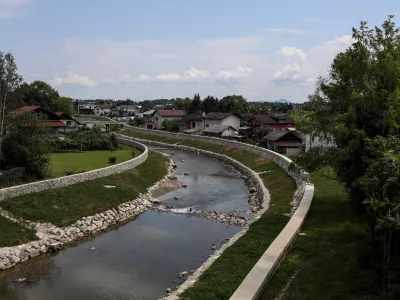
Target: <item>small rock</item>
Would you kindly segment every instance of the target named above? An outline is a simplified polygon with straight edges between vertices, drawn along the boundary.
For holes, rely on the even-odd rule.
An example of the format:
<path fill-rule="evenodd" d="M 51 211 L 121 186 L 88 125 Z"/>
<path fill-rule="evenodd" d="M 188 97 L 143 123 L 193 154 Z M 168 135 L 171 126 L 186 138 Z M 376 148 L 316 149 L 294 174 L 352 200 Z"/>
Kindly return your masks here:
<path fill-rule="evenodd" d="M 184 175 L 187 176 L 190 174 L 188 172 L 184 172 Z"/>
<path fill-rule="evenodd" d="M 216 249 L 216 245 L 214 244 L 212 244 L 212 250 L 215 250 Z"/>
<path fill-rule="evenodd" d="M 299 233 L 300 236 L 306 236 L 306 233 Z"/>
<path fill-rule="evenodd" d="M 15 280 L 15 282 L 20 283 L 25 281 L 27 279 L 25 278 L 19 278 Z"/>
<path fill-rule="evenodd" d="M 181 187 L 185 188 L 189 187 L 185 184 L 184 183 Z"/>
<path fill-rule="evenodd" d="M 167 288 L 166 292 L 169 294 L 170 293 L 172 293 L 172 289 L 171 288 Z"/>
<path fill-rule="evenodd" d="M 179 200 L 179 199 L 176 195 L 174 198 L 175 200 Z"/>

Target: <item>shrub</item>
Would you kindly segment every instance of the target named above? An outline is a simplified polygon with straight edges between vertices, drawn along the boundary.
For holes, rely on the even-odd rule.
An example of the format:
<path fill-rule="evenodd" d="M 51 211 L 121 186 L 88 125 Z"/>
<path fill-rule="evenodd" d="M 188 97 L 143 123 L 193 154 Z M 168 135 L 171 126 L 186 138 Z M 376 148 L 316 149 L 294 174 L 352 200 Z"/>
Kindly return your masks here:
<path fill-rule="evenodd" d="M 110 156 L 109 158 L 109 162 L 113 164 L 115 164 L 116 160 L 117 162 L 117 157 L 113 156 Z"/>

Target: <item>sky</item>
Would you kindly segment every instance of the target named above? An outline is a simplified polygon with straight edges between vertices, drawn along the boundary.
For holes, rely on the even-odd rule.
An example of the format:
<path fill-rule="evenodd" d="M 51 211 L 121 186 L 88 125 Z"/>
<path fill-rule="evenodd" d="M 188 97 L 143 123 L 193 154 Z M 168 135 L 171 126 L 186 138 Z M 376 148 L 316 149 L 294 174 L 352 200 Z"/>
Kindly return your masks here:
<path fill-rule="evenodd" d="M 282 0 L 276 1 L 258 0 L 79 0 L 0 0 L 0 51 L 12 52 L 19 67 L 19 72 L 27 82 L 43 80 L 55 87 L 61 95 L 81 99 L 94 99 L 98 98 L 143 100 L 163 98 L 190 97 L 199 92 L 203 98 L 209 95 L 221 98 L 226 95 L 240 94 L 250 101 L 263 100 L 270 101 L 283 98 L 300 103 L 307 100 L 307 96 L 314 91 L 316 78 L 327 75 L 330 65 L 336 54 L 348 48 L 352 42 L 352 27 L 358 27 L 361 20 L 369 21 L 370 26 L 379 25 L 386 19 L 388 14 L 400 14 L 400 2 L 396 0 L 338 0 L 332 1 L 310 0 Z"/>

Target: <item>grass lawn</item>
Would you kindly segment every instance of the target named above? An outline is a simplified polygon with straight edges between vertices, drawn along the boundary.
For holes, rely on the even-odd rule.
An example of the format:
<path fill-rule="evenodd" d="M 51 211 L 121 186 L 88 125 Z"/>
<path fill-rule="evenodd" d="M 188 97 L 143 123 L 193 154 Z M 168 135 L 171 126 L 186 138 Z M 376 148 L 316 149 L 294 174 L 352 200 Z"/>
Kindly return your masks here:
<path fill-rule="evenodd" d="M 22 244 L 31 241 L 39 239 L 35 236 L 35 231 L 31 229 L 27 229 L 7 219 L 0 215 L 0 247 L 9 247 Z"/>
<path fill-rule="evenodd" d="M 365 220 L 353 213 L 342 186 L 327 175 L 320 173 L 315 173 L 310 177 L 315 186 L 315 194 L 310 213 L 302 230 L 307 235 L 298 237 L 293 246 L 288 253 L 283 263 L 269 284 L 262 298 L 263 300 L 276 299 L 284 300 L 293 299 L 333 299 L 337 300 L 346 299 L 378 299 L 373 297 L 374 276 L 367 267 L 369 260 L 368 248 L 369 244 L 369 235 Z"/>
<path fill-rule="evenodd" d="M 145 192 L 148 187 L 164 177 L 167 171 L 167 166 L 168 158 L 156 152 L 150 151 L 149 156 L 146 162 L 133 169 L 117 174 L 65 187 L 21 196 L 4 200 L 0 204 L 2 208 L 9 211 L 13 214 L 32 221 L 48 221 L 60 227 L 63 227 L 71 224 L 85 216 L 93 215 L 105 211 L 122 203 L 135 199 L 141 193 Z M 104 185 L 113 185 L 117 188 L 109 189 L 104 187 Z"/>
<path fill-rule="evenodd" d="M 257 172 L 271 170 L 271 172 L 260 175 L 265 185 L 268 189 L 271 195 L 271 205 L 268 211 L 257 221 L 251 225 L 247 233 L 223 253 L 200 278 L 194 287 L 190 288 L 181 295 L 181 299 L 185 299 L 200 300 L 204 299 L 211 300 L 217 300 L 229 299 L 233 293 L 254 265 L 290 219 L 282 214 L 290 212 L 291 206 L 290 204 L 296 187 L 294 182 L 282 169 L 267 158 L 261 157 L 233 148 L 226 148 L 201 142 L 183 141 L 178 145 L 190 146 L 211 151 L 218 153 L 227 155 L 239 161 Z M 153 136 L 136 132 L 134 136 L 139 138 L 155 140 L 168 143 L 176 143 L 177 140 Z M 128 131 L 122 131 L 119 133 L 132 136 L 132 132 Z"/>
<path fill-rule="evenodd" d="M 51 154 L 51 166 L 52 170 L 51 175 L 52 178 L 58 177 L 65 176 L 66 170 L 71 170 L 75 173 L 80 173 L 85 171 L 89 171 L 113 165 L 107 160 L 111 156 L 117 157 L 116 164 L 126 161 L 132 158 L 132 154 L 133 148 L 125 145 L 121 148 L 123 149 L 112 152 L 106 150 L 100 151 L 88 151 L 80 153 L 55 153 Z M 135 149 L 135 156 L 140 155 L 141 151 Z"/>

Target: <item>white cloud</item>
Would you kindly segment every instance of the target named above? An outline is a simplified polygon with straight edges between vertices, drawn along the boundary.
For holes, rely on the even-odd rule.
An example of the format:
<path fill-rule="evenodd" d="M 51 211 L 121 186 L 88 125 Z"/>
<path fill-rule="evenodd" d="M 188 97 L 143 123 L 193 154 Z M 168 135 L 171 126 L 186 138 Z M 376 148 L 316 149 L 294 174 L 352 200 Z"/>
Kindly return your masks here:
<path fill-rule="evenodd" d="M 277 83 L 294 84 L 302 84 L 311 85 L 315 83 L 317 76 L 326 74 L 327 69 L 336 54 L 343 51 L 351 45 L 353 41 L 352 37 L 349 35 L 345 35 L 329 41 L 321 45 L 313 47 L 306 54 L 303 50 L 293 47 L 287 47 L 289 46 L 282 47 L 278 53 L 284 56 L 295 57 L 299 58 L 290 64 L 286 65 L 272 75 L 272 80 Z"/>
<path fill-rule="evenodd" d="M 276 33 L 280 33 L 297 34 L 303 34 L 310 33 L 307 31 L 302 29 L 294 28 L 269 28 L 265 30 L 267 32 Z"/>
<path fill-rule="evenodd" d="M 7 19 L 22 16 L 24 12 L 24 7 L 32 1 L 30 0 L 0 0 L 0 19 Z"/>
<path fill-rule="evenodd" d="M 177 82 L 196 83 L 201 83 L 212 75 L 207 71 L 203 70 L 199 70 L 192 66 L 186 71 L 181 74 L 179 73 L 164 73 L 158 74 L 153 77 L 143 74 L 137 77 L 133 77 L 129 74 L 125 74 L 118 78 L 117 82 L 127 83 L 138 82 L 174 82 L 179 83 Z"/>
<path fill-rule="evenodd" d="M 306 18 L 304 21 L 308 23 L 315 23 L 320 22 L 323 20 L 320 18 Z"/>
<path fill-rule="evenodd" d="M 253 73 L 253 69 L 240 65 L 234 70 L 232 71 L 222 71 L 218 72 L 216 76 L 217 82 L 224 83 L 238 83 L 243 79 L 252 75 Z"/>
<path fill-rule="evenodd" d="M 98 85 L 99 84 L 88 77 L 89 76 L 84 76 L 77 74 L 70 70 L 68 73 L 68 77 L 64 78 L 58 77 L 57 76 L 52 79 L 51 82 L 54 86 L 68 85 L 71 85 L 87 87 L 94 87 Z"/>
<path fill-rule="evenodd" d="M 306 56 L 305 52 L 300 49 L 295 47 L 285 46 L 278 51 L 278 53 L 284 56 L 291 57 L 298 57 L 301 61 L 305 61 L 306 60 Z"/>

